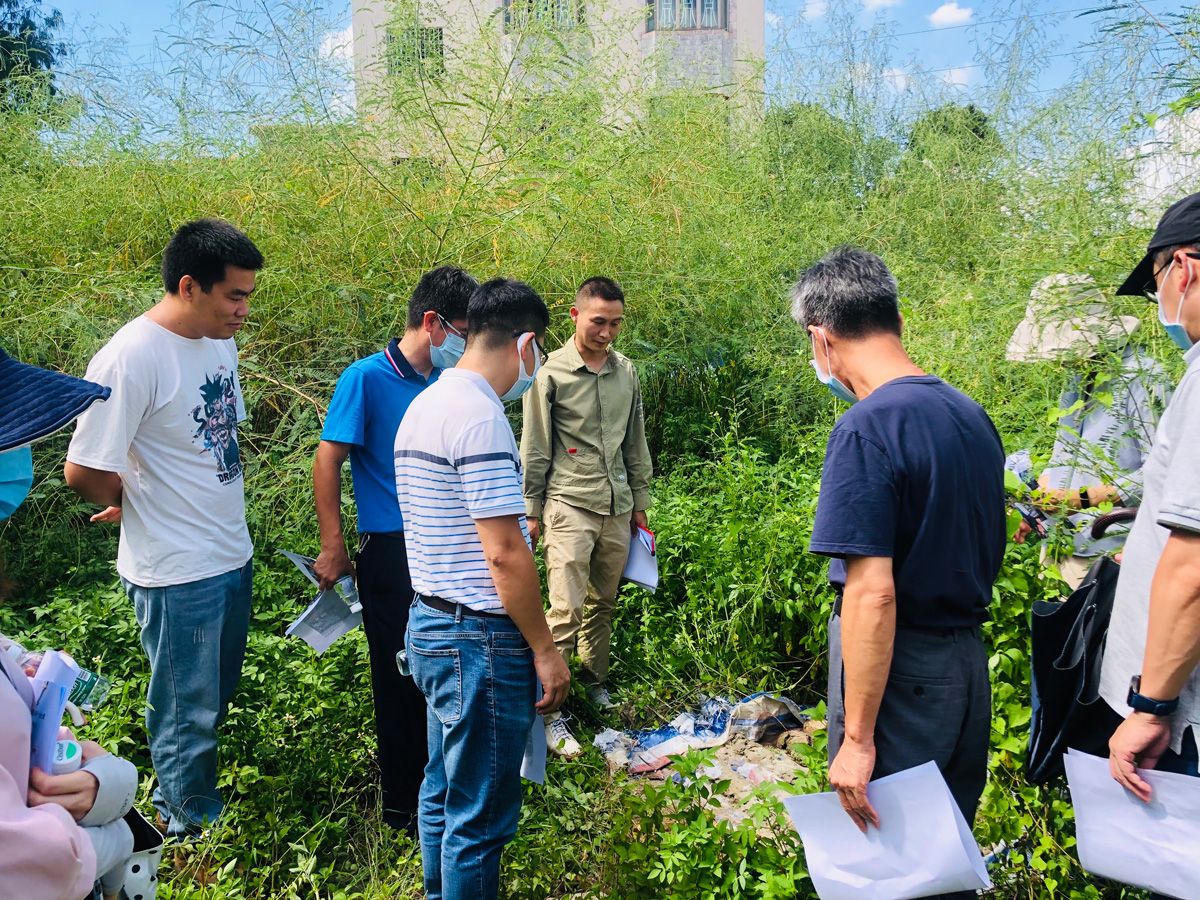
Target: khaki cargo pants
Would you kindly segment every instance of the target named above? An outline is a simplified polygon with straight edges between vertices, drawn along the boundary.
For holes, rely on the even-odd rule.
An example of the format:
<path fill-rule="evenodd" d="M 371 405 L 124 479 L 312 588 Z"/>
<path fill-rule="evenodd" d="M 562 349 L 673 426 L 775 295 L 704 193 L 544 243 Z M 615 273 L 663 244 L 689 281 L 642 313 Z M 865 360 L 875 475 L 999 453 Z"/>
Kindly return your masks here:
<path fill-rule="evenodd" d="M 613 614 L 620 580 L 628 557 L 632 512 L 616 516 L 604 516 L 551 498 L 545 504 L 541 523 L 543 553 L 546 566 L 550 608 L 547 621 L 557 648 L 568 664 L 576 646 L 582 663 L 581 681 L 592 684 L 603 684 L 608 676 Z"/>

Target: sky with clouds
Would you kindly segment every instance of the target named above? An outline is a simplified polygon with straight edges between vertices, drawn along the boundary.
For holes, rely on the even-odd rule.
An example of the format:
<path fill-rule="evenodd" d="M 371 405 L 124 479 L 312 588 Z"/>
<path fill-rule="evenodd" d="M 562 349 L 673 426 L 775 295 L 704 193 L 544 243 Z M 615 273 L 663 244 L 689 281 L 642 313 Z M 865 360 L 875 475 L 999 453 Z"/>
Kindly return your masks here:
<path fill-rule="evenodd" d="M 908 82 L 913 61 L 967 95 L 983 74 L 977 58 L 977 40 L 1013 15 L 1013 6 L 1005 0 L 862 0 L 858 25 L 885 22 L 893 29 L 895 66 L 883 74 L 893 86 L 902 89 Z M 143 0 L 54 0 L 75 34 L 105 38 L 122 37 L 134 59 L 153 54 L 153 43 L 176 21 L 172 3 L 147 3 Z M 1079 13 L 1103 4 L 1103 0 L 1023 0 L 1025 9 L 1057 44 L 1048 55 L 1047 69 L 1040 76 L 1043 88 L 1053 88 L 1069 78 L 1080 53 L 1096 52 L 1082 45 L 1092 38 L 1092 19 Z M 808 41 L 819 36 L 831 17 L 830 0 L 766 0 L 767 42 L 769 48 L 780 35 L 797 33 L 792 23 L 801 22 Z M 328 7 L 331 20 L 340 22 L 345 32 L 332 31 L 325 41 L 325 51 L 338 56 L 349 56 L 350 0 L 331 0 Z M 1171 0 L 1143 0 L 1148 8 L 1171 9 Z"/>

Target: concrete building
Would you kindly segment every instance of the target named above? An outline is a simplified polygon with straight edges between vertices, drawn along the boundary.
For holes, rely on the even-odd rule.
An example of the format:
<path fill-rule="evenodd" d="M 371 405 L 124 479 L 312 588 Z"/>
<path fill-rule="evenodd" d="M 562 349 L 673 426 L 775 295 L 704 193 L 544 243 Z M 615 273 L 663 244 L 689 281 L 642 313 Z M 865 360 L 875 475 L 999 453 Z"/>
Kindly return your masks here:
<path fill-rule="evenodd" d="M 389 100 L 384 90 L 389 75 L 403 69 L 423 80 L 440 82 L 451 91 L 473 72 L 514 67 L 517 94 L 545 98 L 554 91 L 555 67 L 543 61 L 538 71 L 522 64 L 539 45 L 591 68 L 608 117 L 619 118 L 639 113 L 622 107 L 623 100 L 634 94 L 641 98 L 678 88 L 758 103 L 761 96 L 765 37 L 764 0 L 419 0 L 417 0 L 354 0 L 353 47 L 360 110 L 365 98 L 377 116 L 388 116 Z M 529 42 L 530 22 L 544 39 Z"/>

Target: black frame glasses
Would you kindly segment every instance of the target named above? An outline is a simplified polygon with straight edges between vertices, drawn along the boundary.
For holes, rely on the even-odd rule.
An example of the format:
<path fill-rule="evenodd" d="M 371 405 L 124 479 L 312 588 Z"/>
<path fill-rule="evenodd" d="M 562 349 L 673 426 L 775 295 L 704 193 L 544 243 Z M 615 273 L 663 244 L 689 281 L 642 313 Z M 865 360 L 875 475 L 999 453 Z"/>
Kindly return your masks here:
<path fill-rule="evenodd" d="M 1174 262 L 1173 257 L 1154 271 L 1151 277 L 1144 287 L 1143 292 L 1150 301 L 1159 303 L 1157 279 L 1162 272 L 1168 268 Z M 1186 251 L 1185 255 L 1192 259 L 1200 260 L 1200 252 Z"/>

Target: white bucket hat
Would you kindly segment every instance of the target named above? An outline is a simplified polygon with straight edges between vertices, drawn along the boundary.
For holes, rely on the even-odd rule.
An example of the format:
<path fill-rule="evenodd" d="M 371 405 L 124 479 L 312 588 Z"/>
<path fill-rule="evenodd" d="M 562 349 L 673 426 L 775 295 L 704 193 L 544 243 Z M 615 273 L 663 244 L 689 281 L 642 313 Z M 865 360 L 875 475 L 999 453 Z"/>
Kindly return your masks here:
<path fill-rule="evenodd" d="M 1006 358 L 1013 362 L 1025 362 L 1077 358 L 1095 355 L 1105 344 L 1123 344 L 1140 326 L 1140 320 L 1132 316 L 1115 316 L 1111 310 L 1111 303 L 1097 287 L 1091 275 L 1073 275 L 1060 273 L 1043 278 L 1033 287 L 1023 320 L 1019 323 L 1006 347 Z"/>

